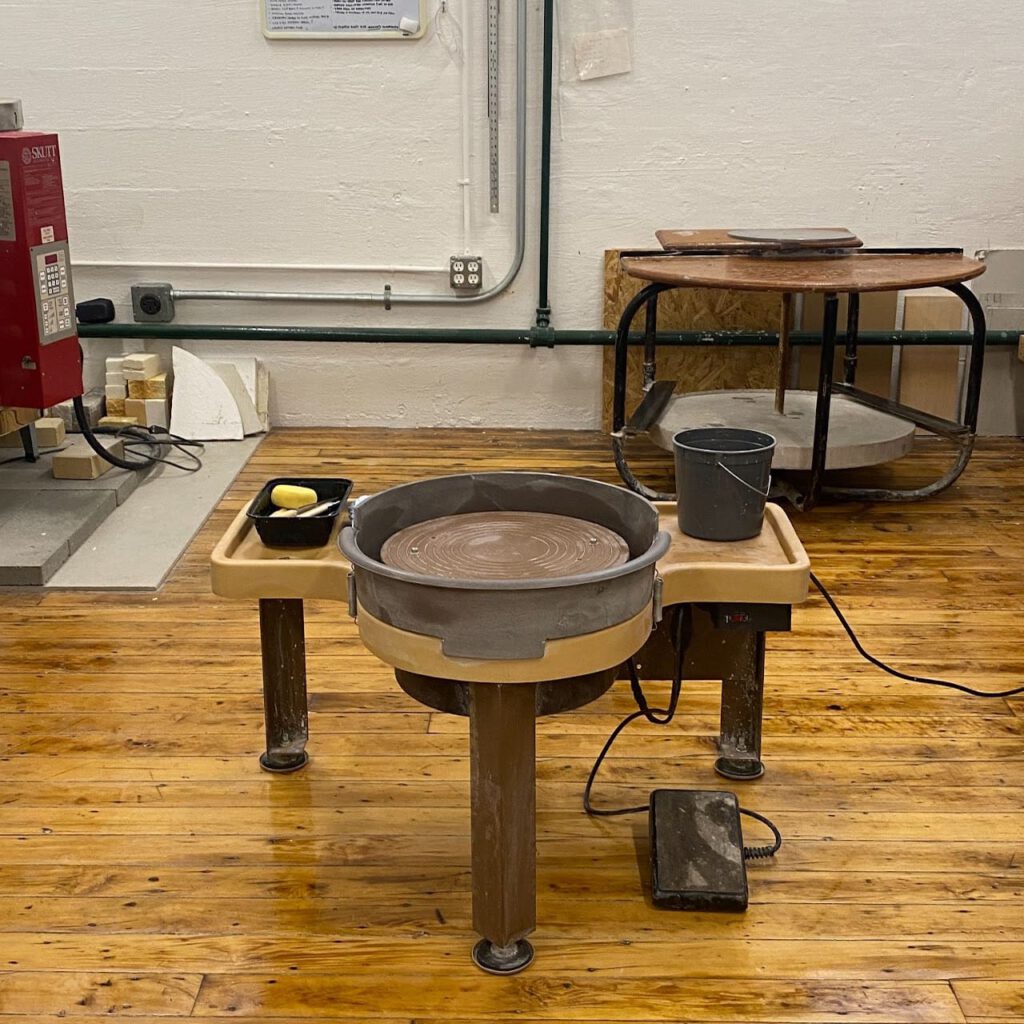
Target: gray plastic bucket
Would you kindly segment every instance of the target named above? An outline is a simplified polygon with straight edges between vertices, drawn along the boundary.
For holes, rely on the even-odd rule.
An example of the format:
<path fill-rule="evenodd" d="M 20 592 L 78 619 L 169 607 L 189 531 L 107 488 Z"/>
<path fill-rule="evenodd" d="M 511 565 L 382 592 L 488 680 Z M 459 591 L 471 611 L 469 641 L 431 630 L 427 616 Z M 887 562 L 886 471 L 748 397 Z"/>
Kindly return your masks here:
<path fill-rule="evenodd" d="M 773 436 L 760 431 L 723 427 L 707 427 L 683 430 L 673 437 L 679 527 L 684 533 L 695 538 L 719 541 L 737 541 L 757 536 L 762 530 L 764 508 L 770 485 L 771 465 L 776 442 Z"/>

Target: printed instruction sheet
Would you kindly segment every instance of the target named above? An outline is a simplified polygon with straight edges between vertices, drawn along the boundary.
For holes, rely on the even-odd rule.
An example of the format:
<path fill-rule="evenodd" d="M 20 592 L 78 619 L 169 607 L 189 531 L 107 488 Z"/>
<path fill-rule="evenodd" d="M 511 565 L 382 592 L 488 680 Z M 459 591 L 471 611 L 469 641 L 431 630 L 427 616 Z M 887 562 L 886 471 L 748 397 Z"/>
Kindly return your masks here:
<path fill-rule="evenodd" d="M 425 29 L 424 0 L 261 0 L 265 34 L 270 37 L 298 38 L 391 37 L 416 38 L 422 35 Z"/>

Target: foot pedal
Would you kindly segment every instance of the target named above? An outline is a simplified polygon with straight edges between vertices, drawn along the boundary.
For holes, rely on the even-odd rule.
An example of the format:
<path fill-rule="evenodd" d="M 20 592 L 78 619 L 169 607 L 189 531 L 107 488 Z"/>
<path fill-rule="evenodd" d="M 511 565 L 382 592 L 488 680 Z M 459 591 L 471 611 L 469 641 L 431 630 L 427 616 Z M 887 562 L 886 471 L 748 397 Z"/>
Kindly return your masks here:
<path fill-rule="evenodd" d="M 650 803 L 650 833 L 653 904 L 666 909 L 723 912 L 744 912 L 749 904 L 739 805 L 735 794 L 721 791 L 659 790 L 652 793 Z"/>

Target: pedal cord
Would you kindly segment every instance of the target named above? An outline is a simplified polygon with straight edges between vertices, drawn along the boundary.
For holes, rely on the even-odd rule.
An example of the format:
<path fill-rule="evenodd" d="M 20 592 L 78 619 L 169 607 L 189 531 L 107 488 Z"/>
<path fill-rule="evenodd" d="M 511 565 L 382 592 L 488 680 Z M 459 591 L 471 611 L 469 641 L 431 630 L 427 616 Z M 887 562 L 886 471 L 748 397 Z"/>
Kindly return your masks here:
<path fill-rule="evenodd" d="M 654 725 L 663 726 L 672 722 L 677 712 L 682 688 L 683 663 L 691 629 L 691 614 L 688 605 L 674 609 L 675 619 L 672 625 L 672 639 L 675 655 L 671 690 L 667 708 L 651 708 L 643 690 L 635 660 L 631 658 L 626 662 L 632 693 L 639 710 L 628 715 L 618 724 L 607 739 L 590 772 L 583 792 L 583 806 L 587 815 L 594 817 L 614 817 L 649 812 L 650 804 L 619 808 L 596 808 L 592 802 L 592 790 L 602 764 L 620 735 L 633 722 L 642 718 Z M 773 857 L 781 847 L 783 841 L 780 831 L 768 818 L 756 812 L 740 808 L 740 813 L 767 826 L 774 835 L 774 843 L 769 846 L 743 847 L 744 860 L 767 859 Z"/>
<path fill-rule="evenodd" d="M 980 698 L 997 699 L 1010 697 L 1024 694 L 1024 685 L 1001 691 L 981 691 L 953 681 L 909 674 L 893 668 L 866 650 L 852 627 L 832 596 L 812 571 L 809 578 L 834 613 L 858 653 L 871 664 L 890 675 L 905 681 L 947 688 Z"/>
<path fill-rule="evenodd" d="M 205 450 L 202 443 L 177 436 L 160 427 L 147 428 L 132 426 L 112 430 L 103 428 L 94 429 L 90 426 L 82 395 L 72 399 L 75 416 L 84 439 L 91 449 L 102 459 L 114 467 L 137 472 L 144 471 L 157 464 L 163 464 L 191 473 L 199 471 L 203 465 L 200 455 Z M 110 451 L 100 441 L 98 435 L 111 436 L 122 441 L 122 451 L 134 458 L 123 458 Z M 172 450 L 176 451 L 188 461 L 182 464 L 167 457 Z M 79 357 L 84 369 L 84 351 L 79 343 Z"/>

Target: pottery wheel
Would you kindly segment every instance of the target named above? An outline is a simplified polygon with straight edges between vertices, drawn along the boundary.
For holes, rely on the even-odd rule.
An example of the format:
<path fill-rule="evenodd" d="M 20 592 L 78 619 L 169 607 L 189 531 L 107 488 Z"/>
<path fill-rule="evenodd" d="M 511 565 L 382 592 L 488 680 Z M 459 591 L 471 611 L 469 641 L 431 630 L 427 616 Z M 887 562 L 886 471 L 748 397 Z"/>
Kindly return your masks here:
<path fill-rule="evenodd" d="M 622 537 L 609 529 L 581 519 L 547 513 L 512 511 L 468 513 L 438 518 L 411 526 L 391 536 L 382 547 L 381 560 L 385 565 L 420 574 L 448 579 L 517 580 L 567 577 L 606 569 L 623 564 L 629 559 L 628 545 Z"/>

